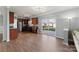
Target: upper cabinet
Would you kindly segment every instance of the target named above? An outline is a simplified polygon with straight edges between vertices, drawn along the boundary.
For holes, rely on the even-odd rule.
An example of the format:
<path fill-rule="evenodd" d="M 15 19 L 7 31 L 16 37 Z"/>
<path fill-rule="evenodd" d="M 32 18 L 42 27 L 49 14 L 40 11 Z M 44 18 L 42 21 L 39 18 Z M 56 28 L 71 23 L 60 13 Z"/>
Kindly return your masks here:
<path fill-rule="evenodd" d="M 36 25 L 37 23 L 38 25 L 38 18 L 32 18 L 32 24 Z"/>
<path fill-rule="evenodd" d="M 14 23 L 14 12 L 9 12 L 9 23 L 12 24 Z"/>

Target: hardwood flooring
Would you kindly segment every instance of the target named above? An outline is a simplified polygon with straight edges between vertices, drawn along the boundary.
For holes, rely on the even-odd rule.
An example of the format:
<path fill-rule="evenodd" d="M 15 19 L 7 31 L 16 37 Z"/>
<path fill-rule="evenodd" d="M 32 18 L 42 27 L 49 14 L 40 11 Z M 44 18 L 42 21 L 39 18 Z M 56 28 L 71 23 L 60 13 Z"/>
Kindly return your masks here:
<path fill-rule="evenodd" d="M 71 51 L 70 47 L 67 46 L 63 44 L 63 40 L 61 39 L 59 39 L 55 37 L 44 35 L 39 34 L 27 33 L 20 33 L 17 39 L 11 40 L 11 41 L 7 43 L 8 42 L 0 42 L 0 51 L 3 52 L 71 52 Z"/>

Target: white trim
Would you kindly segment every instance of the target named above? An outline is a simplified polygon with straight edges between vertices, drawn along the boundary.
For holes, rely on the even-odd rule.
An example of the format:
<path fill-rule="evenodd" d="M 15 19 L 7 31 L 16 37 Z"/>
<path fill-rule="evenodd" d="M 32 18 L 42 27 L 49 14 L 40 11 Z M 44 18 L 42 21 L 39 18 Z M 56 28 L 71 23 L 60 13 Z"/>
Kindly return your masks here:
<path fill-rule="evenodd" d="M 64 43 L 67 47 L 68 45 L 68 43 L 63 42 L 63 45 Z"/>
<path fill-rule="evenodd" d="M 9 21 L 9 9 L 8 7 L 6 13 L 7 11 L 7 40 L 5 41 L 10 41 L 10 37 L 8 36 L 10 36 L 9 32 L 10 32 L 9 28 L 10 30 L 9 26 L 10 28 Z"/>
<path fill-rule="evenodd" d="M 9 42 L 11 40 L 1 40 L 4 42 Z"/>
<path fill-rule="evenodd" d="M 2 40 L 3 42 L 7 40 Z"/>
<path fill-rule="evenodd" d="M 63 37 L 55 36 L 58 38 L 65 39 Z"/>
<path fill-rule="evenodd" d="M 6 42 L 9 42 L 11 40 L 6 40 Z"/>

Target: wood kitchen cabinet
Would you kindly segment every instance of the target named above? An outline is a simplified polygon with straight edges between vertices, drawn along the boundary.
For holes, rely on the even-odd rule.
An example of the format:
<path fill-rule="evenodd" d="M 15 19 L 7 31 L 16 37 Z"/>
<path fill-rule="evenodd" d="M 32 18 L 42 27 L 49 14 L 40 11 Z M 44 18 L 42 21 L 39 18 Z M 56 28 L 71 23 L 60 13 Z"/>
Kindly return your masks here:
<path fill-rule="evenodd" d="M 10 39 L 13 40 L 11 39 L 16 39 L 18 35 L 18 33 L 17 29 L 10 29 Z"/>
<path fill-rule="evenodd" d="M 32 24 L 35 26 L 32 26 L 32 31 L 33 33 L 37 33 L 37 31 L 38 27 L 36 26 L 38 23 L 38 18 L 32 18 Z"/>
<path fill-rule="evenodd" d="M 9 23 L 12 24 L 14 23 L 14 12 L 9 12 Z"/>
<path fill-rule="evenodd" d="M 32 24 L 36 25 L 37 23 L 38 25 L 38 18 L 32 18 Z"/>
<path fill-rule="evenodd" d="M 35 33 L 37 33 L 37 28 L 32 28 L 32 32 Z"/>

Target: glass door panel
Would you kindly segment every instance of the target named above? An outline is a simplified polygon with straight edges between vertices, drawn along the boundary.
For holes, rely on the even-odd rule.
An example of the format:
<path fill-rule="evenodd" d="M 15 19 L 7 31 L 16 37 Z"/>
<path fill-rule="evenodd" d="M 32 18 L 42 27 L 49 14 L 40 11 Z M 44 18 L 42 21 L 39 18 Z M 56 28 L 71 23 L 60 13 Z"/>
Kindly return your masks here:
<path fill-rule="evenodd" d="M 46 20 L 43 22 L 42 21 L 42 26 L 43 30 L 50 31 L 55 31 L 56 25 L 56 20 L 50 19 L 51 20 L 48 19 Z"/>

